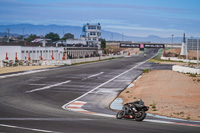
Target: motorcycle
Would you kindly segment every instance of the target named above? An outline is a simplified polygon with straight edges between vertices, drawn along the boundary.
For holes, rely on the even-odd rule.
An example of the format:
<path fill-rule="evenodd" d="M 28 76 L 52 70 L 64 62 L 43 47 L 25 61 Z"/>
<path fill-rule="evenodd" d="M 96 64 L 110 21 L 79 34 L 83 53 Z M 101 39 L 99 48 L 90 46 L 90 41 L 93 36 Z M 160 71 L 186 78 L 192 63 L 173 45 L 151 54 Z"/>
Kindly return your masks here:
<path fill-rule="evenodd" d="M 137 121 L 141 121 L 145 119 L 146 115 L 146 111 L 148 111 L 149 107 L 144 105 L 144 103 L 141 99 L 139 100 L 134 102 L 130 102 L 123 105 L 122 110 L 119 111 L 116 116 L 117 119 L 127 118 L 128 119 L 135 119 Z"/>

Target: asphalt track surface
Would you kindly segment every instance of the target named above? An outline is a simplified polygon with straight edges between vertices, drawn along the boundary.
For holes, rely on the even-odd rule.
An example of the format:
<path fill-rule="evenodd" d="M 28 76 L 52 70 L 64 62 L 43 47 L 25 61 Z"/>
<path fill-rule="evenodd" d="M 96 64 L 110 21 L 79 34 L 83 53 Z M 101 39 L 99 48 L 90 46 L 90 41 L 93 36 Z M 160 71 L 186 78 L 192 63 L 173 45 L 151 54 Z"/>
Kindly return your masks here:
<path fill-rule="evenodd" d="M 198 127 L 177 125 L 172 124 L 149 122 L 146 121 L 142 122 L 138 122 L 131 120 L 118 120 L 114 118 L 90 115 L 62 109 L 62 106 L 87 93 L 89 94 L 77 100 L 83 100 L 89 103 L 84 106 L 84 108 L 91 111 L 108 114 L 115 114 L 117 113 L 109 109 L 110 101 L 114 100 L 114 97 L 120 92 L 122 88 L 126 88 L 129 84 L 139 76 L 144 68 L 159 69 L 170 69 L 171 66 L 163 66 L 153 63 L 145 63 L 143 62 L 156 54 L 157 50 L 155 49 L 147 50 L 147 58 L 144 58 L 142 55 L 125 58 L 121 58 L 113 60 L 87 64 L 82 65 L 61 67 L 52 69 L 47 69 L 43 71 L 34 73 L 22 74 L 0 78 L 0 132 L 7 133 L 32 133 L 45 132 L 74 133 L 78 132 L 93 133 L 112 133 L 137 132 L 144 133 L 148 132 L 153 133 L 176 133 L 200 132 L 200 128 Z M 88 92 L 94 89 L 95 87 L 96 89 L 90 93 Z M 157 119 L 155 118 L 149 118 L 150 119 Z M 107 84 L 106 82 L 110 80 Z"/>

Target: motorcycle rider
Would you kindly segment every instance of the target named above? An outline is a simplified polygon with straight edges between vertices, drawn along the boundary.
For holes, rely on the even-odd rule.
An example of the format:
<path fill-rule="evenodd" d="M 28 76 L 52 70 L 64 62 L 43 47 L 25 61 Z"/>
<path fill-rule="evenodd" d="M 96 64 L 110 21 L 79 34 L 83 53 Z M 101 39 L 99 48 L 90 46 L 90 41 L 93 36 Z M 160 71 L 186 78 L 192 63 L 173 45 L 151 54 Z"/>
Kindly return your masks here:
<path fill-rule="evenodd" d="M 146 53 L 144 53 L 144 57 L 146 58 Z"/>
<path fill-rule="evenodd" d="M 142 99 L 138 99 L 138 100 L 134 102 L 130 102 L 129 104 L 131 104 L 131 107 L 134 112 L 137 112 L 136 107 L 137 106 L 143 106 L 144 105 L 144 101 L 143 103 Z"/>

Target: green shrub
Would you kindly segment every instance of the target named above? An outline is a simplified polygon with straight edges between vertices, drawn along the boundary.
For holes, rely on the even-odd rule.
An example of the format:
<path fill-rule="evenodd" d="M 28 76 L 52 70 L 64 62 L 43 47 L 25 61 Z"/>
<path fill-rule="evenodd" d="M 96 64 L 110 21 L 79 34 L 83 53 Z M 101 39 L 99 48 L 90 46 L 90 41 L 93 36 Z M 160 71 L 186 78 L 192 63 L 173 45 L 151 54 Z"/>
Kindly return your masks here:
<path fill-rule="evenodd" d="M 126 91 L 126 93 L 129 93 L 129 91 Z"/>
<path fill-rule="evenodd" d="M 185 119 L 190 120 L 190 116 L 189 116 Z"/>
<path fill-rule="evenodd" d="M 191 74 L 190 72 L 190 77 L 196 77 L 196 74 Z"/>
<path fill-rule="evenodd" d="M 145 69 L 144 68 L 143 73 L 147 73 L 151 71 L 150 69 Z"/>
<path fill-rule="evenodd" d="M 194 60 L 197 60 L 197 58 L 195 57 L 191 58 Z"/>

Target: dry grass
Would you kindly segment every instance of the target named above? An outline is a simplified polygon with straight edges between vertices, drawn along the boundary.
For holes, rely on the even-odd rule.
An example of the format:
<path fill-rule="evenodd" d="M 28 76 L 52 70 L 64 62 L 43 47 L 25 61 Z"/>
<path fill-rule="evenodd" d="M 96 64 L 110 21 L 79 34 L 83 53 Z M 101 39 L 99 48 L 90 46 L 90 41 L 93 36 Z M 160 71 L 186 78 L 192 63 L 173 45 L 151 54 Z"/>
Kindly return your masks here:
<path fill-rule="evenodd" d="M 54 67 L 56 66 L 18 66 L 14 67 L 0 67 L 0 74 L 10 73 L 15 72 L 24 71 L 38 69 L 47 68 Z"/>

